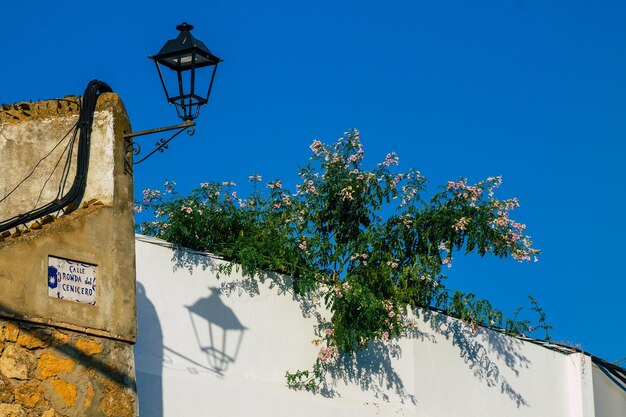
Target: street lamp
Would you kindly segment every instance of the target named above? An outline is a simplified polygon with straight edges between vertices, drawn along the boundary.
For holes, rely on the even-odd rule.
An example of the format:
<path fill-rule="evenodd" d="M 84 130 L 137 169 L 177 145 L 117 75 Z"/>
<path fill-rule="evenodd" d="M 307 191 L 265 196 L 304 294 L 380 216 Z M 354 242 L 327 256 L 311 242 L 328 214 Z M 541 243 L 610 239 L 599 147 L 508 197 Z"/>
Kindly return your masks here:
<path fill-rule="evenodd" d="M 175 105 L 179 117 L 185 121 L 193 120 L 198 117 L 200 106 L 207 104 L 218 65 L 223 60 L 211 53 L 204 43 L 195 38 L 191 33 L 193 26 L 183 22 L 175 28 L 180 31 L 178 37 L 168 41 L 155 56 L 149 56 L 155 63 L 168 102 Z M 196 71 L 202 68 L 212 68 L 212 72 L 205 97 L 198 94 L 198 92 L 205 90 L 196 85 Z M 170 90 L 176 93 L 169 93 L 162 71 L 161 66 L 168 68 L 176 73 L 175 85 L 170 85 Z"/>
<path fill-rule="evenodd" d="M 158 151 L 162 152 L 166 149 L 169 142 L 185 130 L 190 136 L 195 133 L 193 120 L 199 116 L 200 106 L 207 104 L 212 88 L 218 64 L 223 60 L 212 53 L 203 42 L 194 37 L 191 33 L 193 26 L 187 23 L 182 23 L 175 28 L 181 32 L 175 39 L 168 40 L 156 55 L 149 56 L 155 63 L 166 98 L 169 104 L 174 104 L 178 115 L 185 123 L 177 125 L 124 134 L 127 157 L 125 167 L 126 173 L 132 173 L 132 166 L 141 163 Z M 174 134 L 167 139 L 160 139 L 151 152 L 137 161 L 133 161 L 133 156 L 137 156 L 141 151 L 141 146 L 131 139 L 135 137 L 163 132 L 177 130 Z M 206 81 L 206 85 L 202 86 L 202 80 Z M 207 95 L 201 95 L 205 90 Z"/>

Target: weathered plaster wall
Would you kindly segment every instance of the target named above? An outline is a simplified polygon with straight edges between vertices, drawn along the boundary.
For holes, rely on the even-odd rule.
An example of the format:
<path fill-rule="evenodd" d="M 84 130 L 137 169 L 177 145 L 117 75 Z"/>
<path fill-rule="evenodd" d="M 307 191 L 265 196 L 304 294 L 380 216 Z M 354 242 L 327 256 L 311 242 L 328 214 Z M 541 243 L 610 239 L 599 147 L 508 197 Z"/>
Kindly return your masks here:
<path fill-rule="evenodd" d="M 134 380 L 128 375 L 134 375 L 132 346 L 127 343 L 51 327 L 0 319 L 0 416 L 7 417 L 131 417 L 135 415 L 136 403 Z"/>
<path fill-rule="evenodd" d="M 132 176 L 124 173 L 125 149 L 122 134 L 130 126 L 121 100 L 114 94 L 104 94 L 98 101 L 93 129 L 88 178 L 83 205 L 77 210 L 57 218 L 49 217 L 50 223 L 40 221 L 0 238 L 0 315 L 85 330 L 97 334 L 133 341 L 136 335 L 133 196 L 132 187 Z M 24 116 L 7 121 L 7 111 L 0 113 L 0 157 L 6 163 L 0 182 L 0 196 L 3 196 L 33 169 L 43 154 L 49 153 L 75 122 L 77 106 L 67 102 L 47 101 L 30 105 L 30 117 Z M 51 298 L 47 292 L 47 268 L 49 255 L 97 265 L 96 306 Z M 6 218 L 33 207 L 38 198 L 42 186 L 53 168 L 48 158 L 34 170 L 37 174 L 0 205 L 0 218 Z M 45 190 L 41 198 L 44 203 L 52 196 Z"/>
<path fill-rule="evenodd" d="M 0 199 L 26 178 L 17 191 L 0 203 L 0 219 L 5 219 L 32 209 L 39 198 L 38 207 L 52 200 L 56 197 L 65 159 L 57 163 L 64 153 L 72 135 L 72 129 L 78 118 L 80 97 L 68 97 L 64 99 L 50 100 L 34 103 L 21 103 L 10 106 L 4 105 L 0 112 L 0 167 L 2 167 L 2 176 L 0 180 Z M 114 193 L 114 148 L 112 142 L 116 129 L 123 128 L 127 121 L 124 108 L 118 96 L 114 94 L 104 94 L 99 100 L 94 119 L 88 181 L 84 200 L 99 199 L 106 205 L 112 205 Z M 77 145 L 72 151 L 72 161 L 69 178 L 74 179 L 76 168 Z M 72 183 L 66 185 L 67 190 Z"/>

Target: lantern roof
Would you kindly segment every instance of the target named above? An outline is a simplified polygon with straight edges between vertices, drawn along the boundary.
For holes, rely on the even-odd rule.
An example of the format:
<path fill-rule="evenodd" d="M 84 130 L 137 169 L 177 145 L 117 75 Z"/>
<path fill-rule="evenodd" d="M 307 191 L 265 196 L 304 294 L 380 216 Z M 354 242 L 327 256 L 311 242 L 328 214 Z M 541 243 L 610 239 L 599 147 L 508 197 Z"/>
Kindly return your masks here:
<path fill-rule="evenodd" d="M 195 52 L 195 68 L 215 65 L 222 61 L 222 59 L 214 55 L 203 42 L 194 37 L 190 32 L 194 26 L 184 22 L 175 28 L 181 32 L 175 39 L 168 40 L 156 55 L 148 57 L 174 70 L 184 70 L 192 68 L 193 65 L 192 56 Z"/>

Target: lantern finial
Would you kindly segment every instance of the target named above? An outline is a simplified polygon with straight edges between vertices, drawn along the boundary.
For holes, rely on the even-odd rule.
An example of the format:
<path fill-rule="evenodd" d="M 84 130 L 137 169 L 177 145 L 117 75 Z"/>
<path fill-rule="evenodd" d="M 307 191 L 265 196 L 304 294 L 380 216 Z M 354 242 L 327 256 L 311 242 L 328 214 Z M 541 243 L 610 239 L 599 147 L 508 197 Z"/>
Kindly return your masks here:
<path fill-rule="evenodd" d="M 183 22 L 183 23 L 177 26 L 176 29 L 182 32 L 183 31 L 189 31 L 193 30 L 194 26 L 189 24 L 185 22 Z"/>

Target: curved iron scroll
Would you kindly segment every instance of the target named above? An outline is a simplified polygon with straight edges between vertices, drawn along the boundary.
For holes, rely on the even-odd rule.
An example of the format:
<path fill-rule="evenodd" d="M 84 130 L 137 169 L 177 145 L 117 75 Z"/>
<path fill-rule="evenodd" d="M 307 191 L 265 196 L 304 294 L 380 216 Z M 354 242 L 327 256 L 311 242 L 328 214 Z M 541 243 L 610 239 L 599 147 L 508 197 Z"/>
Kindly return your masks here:
<path fill-rule="evenodd" d="M 68 192 L 43 206 L 0 222 L 0 233 L 15 227 L 37 219 L 49 214 L 56 212 L 72 204 L 78 206 L 82 200 L 86 187 L 89 163 L 90 151 L 90 143 L 95 109 L 98 98 L 101 94 L 112 91 L 111 87 L 99 80 L 91 80 L 85 90 L 82 100 L 77 127 L 80 131 L 77 156 L 77 167 L 75 177 L 72 185 Z"/>
<path fill-rule="evenodd" d="M 141 163 L 158 151 L 161 152 L 168 148 L 168 143 L 185 130 L 189 136 L 193 136 L 195 132 L 195 123 L 189 121 L 185 123 L 177 125 L 125 134 L 124 137 L 126 142 L 125 147 L 126 152 L 125 167 L 125 173 L 130 174 L 133 172 L 132 166 Z M 138 156 L 141 152 L 141 145 L 131 139 L 134 137 L 159 133 L 173 130 L 177 131 L 166 139 L 162 138 L 155 143 L 155 148 L 146 155 L 137 161 L 133 161 L 133 157 Z"/>

